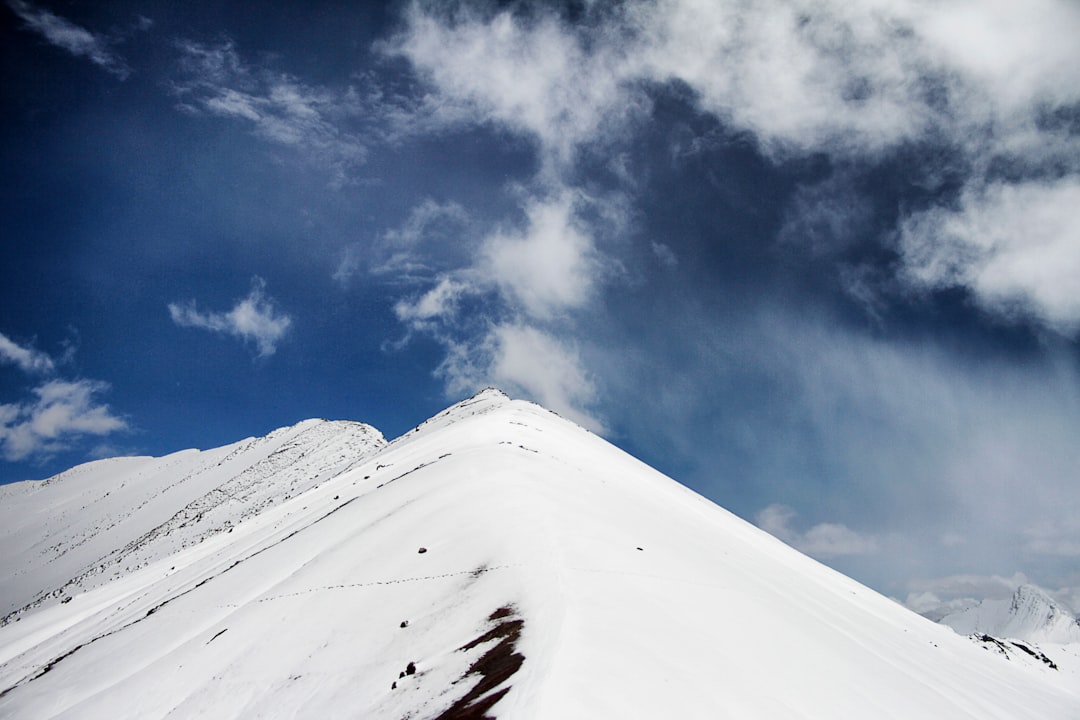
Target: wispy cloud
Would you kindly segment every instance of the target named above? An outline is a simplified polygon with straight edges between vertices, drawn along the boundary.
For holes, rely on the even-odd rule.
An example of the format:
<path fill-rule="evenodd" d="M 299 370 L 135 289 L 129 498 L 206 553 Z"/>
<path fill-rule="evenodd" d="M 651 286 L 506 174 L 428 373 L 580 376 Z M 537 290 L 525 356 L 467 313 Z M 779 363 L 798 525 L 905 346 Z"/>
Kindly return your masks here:
<path fill-rule="evenodd" d="M 467 262 L 470 250 L 466 236 L 472 221 L 462 206 L 453 202 L 440 203 L 428 197 L 413 208 L 401 226 L 388 229 L 372 242 L 357 242 L 346 247 L 332 278 L 344 287 L 355 278 L 370 275 L 389 277 L 401 283 L 428 282 L 439 272 L 449 267 L 457 267 Z"/>
<path fill-rule="evenodd" d="M 794 526 L 799 515 L 790 507 L 780 504 L 771 504 L 757 514 L 755 521 L 760 528 L 807 554 L 819 558 L 828 558 L 846 555 L 864 555 L 875 554 L 878 550 L 878 542 L 873 536 L 857 532 L 840 523 L 820 523 L 800 532 Z"/>
<path fill-rule="evenodd" d="M 9 461 L 44 460 L 59 452 L 73 447 L 85 436 L 105 436 L 128 428 L 126 421 L 116 415 L 97 398 L 109 388 L 106 383 L 89 379 L 67 380 L 54 377 L 57 369 L 69 356 L 57 360 L 46 353 L 18 344 L 0 332 L 0 364 L 11 364 L 27 375 L 50 377 L 28 391 L 34 398 L 28 401 L 0 404 L 0 456 Z"/>
<path fill-rule="evenodd" d="M 1005 355 L 969 347 L 961 354 L 926 339 L 896 339 L 843 326 L 814 308 L 700 310 L 663 303 L 630 327 L 652 326 L 678 316 L 678 329 L 664 329 L 630 354 L 627 338 L 602 336 L 603 347 L 585 348 L 620 431 L 679 472 L 678 476 L 744 517 L 753 518 L 763 507 L 780 502 L 802 515 L 804 524 L 774 513 L 773 526 L 790 529 L 795 545 L 811 546 L 810 527 L 825 523 L 842 524 L 862 535 L 872 534 L 878 548 L 873 564 L 864 555 L 834 556 L 833 565 L 903 597 L 902 578 L 913 570 L 927 577 L 963 568 L 1008 575 L 1020 567 L 1050 586 L 1076 583 L 1070 562 L 1080 551 L 1080 529 L 1072 509 L 1078 496 L 1074 470 L 1080 461 L 1074 430 L 1080 426 L 1080 387 L 1072 351 L 1029 354 L 1018 364 Z"/>
<path fill-rule="evenodd" d="M 460 299 L 476 290 L 468 284 L 449 275 L 442 275 L 436 284 L 417 298 L 411 300 L 401 299 L 395 305 L 395 313 L 398 319 L 408 324 L 414 329 L 428 329 L 428 323 L 436 321 L 449 321 L 456 315 Z"/>
<path fill-rule="evenodd" d="M 625 59 L 617 46 L 603 40 L 586 46 L 585 39 L 554 17 L 541 13 L 526 21 L 509 12 L 489 14 L 459 6 L 451 12 L 414 2 L 406 12 L 407 29 L 386 47 L 390 53 L 405 57 L 438 94 L 427 97 L 433 117 L 452 123 L 497 123 L 537 139 L 544 161 L 563 167 L 572 160 L 580 143 L 594 140 L 603 132 L 620 130 L 621 120 L 634 114 L 636 107 L 622 86 L 627 75 Z"/>
<path fill-rule="evenodd" d="M 17 461 L 29 458 L 44 458 L 66 449 L 83 436 L 103 436 L 127 428 L 126 422 L 112 413 L 108 406 L 100 403 L 96 397 L 109 388 L 105 383 L 89 380 L 68 381 L 62 380 L 51 380 L 33 389 L 34 400 L 23 403 L 0 405 L 0 447 L 6 460 Z"/>
<path fill-rule="evenodd" d="M 55 364 L 52 358 L 45 353 L 18 344 L 0 332 L 0 363 L 8 363 L 13 364 L 26 373 L 48 373 L 54 370 Z"/>
<path fill-rule="evenodd" d="M 594 432 L 605 432 L 605 425 L 590 409 L 596 398 L 595 383 L 585 370 L 577 348 L 550 332 L 525 322 L 518 321 L 491 326 L 478 339 L 474 337 L 460 343 L 448 342 L 448 354 L 437 372 L 446 380 L 449 393 L 464 394 L 486 385 L 495 385 L 515 395 L 524 395 L 561 414 Z"/>
<path fill-rule="evenodd" d="M 256 135 L 273 144 L 298 150 L 332 170 L 335 184 L 341 185 L 349 182 L 351 171 L 365 161 L 368 151 L 355 125 L 369 114 L 356 87 L 332 88 L 307 84 L 290 75 L 244 61 L 231 40 L 211 45 L 183 39 L 175 43 L 181 55 L 182 77 L 173 83 L 172 89 L 182 108 L 189 112 L 215 116 L 248 124 Z"/>
<path fill-rule="evenodd" d="M 678 266 L 678 258 L 674 251 L 666 244 L 652 241 L 651 246 L 653 254 L 657 260 L 664 268 L 673 269 Z"/>
<path fill-rule="evenodd" d="M 529 317 L 545 319 L 564 311 L 580 308 L 591 299 L 594 289 L 602 275 L 602 264 L 589 230 L 576 216 L 576 200 L 572 193 L 566 191 L 554 197 L 530 202 L 525 209 L 527 220 L 524 231 L 497 232 L 487 239 L 482 249 L 479 269 L 483 276 L 492 278 L 504 296 Z"/>
<path fill-rule="evenodd" d="M 22 0 L 8 0 L 8 4 L 26 25 L 51 44 L 64 50 L 74 56 L 85 58 L 122 80 L 127 78 L 132 72 L 127 63 L 109 48 L 110 42 L 107 37 L 95 33 L 49 11 Z"/>
<path fill-rule="evenodd" d="M 255 277 L 249 294 L 227 312 L 199 312 L 194 300 L 183 303 L 169 303 L 168 308 L 172 319 L 178 326 L 204 329 L 213 332 L 237 337 L 245 341 L 254 343 L 260 357 L 267 357 L 275 353 L 278 345 L 292 325 L 292 317 L 279 312 L 273 299 L 265 294 L 266 282 L 261 278 Z"/>
<path fill-rule="evenodd" d="M 585 197 L 565 189 L 543 196 L 527 196 L 521 220 L 516 224 L 499 224 L 473 245 L 459 266 L 433 273 L 422 292 L 399 300 L 394 309 L 398 317 L 413 332 L 429 333 L 443 344 L 448 354 L 438 370 L 451 394 L 467 392 L 491 383 L 538 401 L 594 430 L 603 430 L 603 423 L 588 409 L 595 399 L 594 385 L 568 335 L 573 326 L 573 315 L 589 302 L 606 274 L 588 223 L 581 217 L 589 202 Z M 458 313 L 466 302 L 471 310 L 466 318 Z M 398 262 L 403 266 L 415 266 L 401 257 Z M 413 234 L 408 223 L 401 235 Z M 416 247 L 416 240 L 410 240 L 405 247 Z"/>

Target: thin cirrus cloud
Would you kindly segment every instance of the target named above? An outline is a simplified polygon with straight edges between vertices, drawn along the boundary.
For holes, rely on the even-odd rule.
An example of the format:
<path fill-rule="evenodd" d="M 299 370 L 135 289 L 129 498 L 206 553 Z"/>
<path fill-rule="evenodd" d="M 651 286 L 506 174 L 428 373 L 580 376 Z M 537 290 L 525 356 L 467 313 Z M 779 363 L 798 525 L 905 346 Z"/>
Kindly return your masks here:
<path fill-rule="evenodd" d="M 446 381 L 449 393 L 469 392 L 486 383 L 494 384 L 516 394 L 523 394 L 558 412 L 593 432 L 605 432 L 605 427 L 602 420 L 589 410 L 596 397 L 595 385 L 585 370 L 579 352 L 572 342 L 559 338 L 556 334 L 521 320 L 489 325 L 478 341 L 473 337 L 463 343 L 446 339 L 447 355 L 437 372 Z"/>
<path fill-rule="evenodd" d="M 747 306 L 689 308 L 669 298 L 657 297 L 655 308 L 641 307 L 642 321 L 621 331 L 598 330 L 601 346 L 578 345 L 608 402 L 624 407 L 617 430 L 639 443 L 640 452 L 669 463 L 677 477 L 747 519 L 778 502 L 793 508 L 799 517 L 773 516 L 769 529 L 847 573 L 901 598 L 910 592 L 903 581 L 914 572 L 926 579 L 964 571 L 1008 575 L 1023 567 L 1049 587 L 1075 585 L 1073 568 L 1079 555 L 1075 473 L 1080 457 L 1074 437 L 1080 418 L 1078 376 L 1070 350 L 1025 355 L 1023 361 L 980 347 L 957 352 L 930 337 L 897 338 L 840 324 L 815 308 L 794 308 L 780 300 L 747 312 Z M 870 549 L 856 539 L 873 540 L 874 554 L 837 554 L 841 547 Z M 649 327 L 649 334 L 633 344 L 640 327 Z M 831 526 L 846 526 L 857 538 Z"/>
<path fill-rule="evenodd" d="M 354 243 L 346 247 L 332 276 L 344 288 L 357 276 L 372 275 L 391 278 L 395 282 L 405 284 L 429 282 L 434 275 L 447 268 L 467 263 L 470 253 L 465 237 L 472 224 L 471 218 L 460 204 L 453 202 L 440 202 L 427 198 L 412 208 L 402 226 L 385 230 L 373 243 Z M 458 257 L 454 258 L 454 251 L 459 248 Z"/>
<path fill-rule="evenodd" d="M 110 49 L 108 38 L 93 32 L 49 11 L 22 0 L 8 0 L 8 5 L 27 27 L 37 33 L 49 43 L 54 46 L 62 49 L 74 56 L 86 58 L 96 65 L 122 80 L 130 76 L 132 71 L 127 63 Z"/>
<path fill-rule="evenodd" d="M 360 139 L 357 124 L 362 124 L 365 114 L 360 95 L 356 87 L 332 88 L 307 84 L 290 75 L 245 62 L 231 41 L 209 44 L 180 39 L 175 44 L 180 54 L 180 76 L 171 83 L 171 91 L 178 101 L 180 109 L 190 113 L 214 116 L 248 124 L 257 136 L 270 143 L 302 151 L 306 157 L 329 168 L 333 174 L 332 184 L 343 185 L 349 181 L 351 171 L 365 161 L 369 150 Z"/>
<path fill-rule="evenodd" d="M 30 390 L 33 399 L 24 402 L 0 404 L 0 453 L 7 461 L 43 460 L 70 447 L 79 439 L 86 436 L 105 436 L 128 428 L 126 421 L 114 414 L 107 405 L 101 403 L 98 397 L 109 389 L 106 383 L 87 379 L 73 380 L 49 378 Z M 0 332 L 0 362 L 13 365 L 27 375 L 50 376 L 55 372 L 58 363 L 46 353 L 18 344 Z"/>
<path fill-rule="evenodd" d="M 266 282 L 257 276 L 253 279 L 250 293 L 239 301 L 227 312 L 200 312 L 194 300 L 183 303 L 169 303 L 168 308 L 173 322 L 179 326 L 201 329 L 220 334 L 237 337 L 256 346 L 258 357 L 269 357 L 275 353 L 278 345 L 292 326 L 292 317 L 278 311 L 275 301 L 265 294 Z"/>

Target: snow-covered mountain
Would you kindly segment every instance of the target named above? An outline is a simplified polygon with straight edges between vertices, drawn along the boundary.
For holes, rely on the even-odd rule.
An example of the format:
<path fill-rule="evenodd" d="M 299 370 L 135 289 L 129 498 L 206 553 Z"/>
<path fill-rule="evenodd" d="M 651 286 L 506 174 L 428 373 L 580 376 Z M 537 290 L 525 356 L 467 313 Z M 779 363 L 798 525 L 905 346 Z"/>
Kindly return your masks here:
<path fill-rule="evenodd" d="M 1080 643 L 1080 621 L 1042 590 L 1032 585 L 1021 585 L 1010 599 L 987 599 L 972 607 L 946 615 L 938 621 L 963 635 L 986 634 L 1001 638 L 1011 638 L 1041 643 Z"/>
<path fill-rule="evenodd" d="M 249 439 L 210 451 L 186 450 L 162 458 L 128 457 L 97 461 L 79 466 L 40 483 L 24 482 L 0 487 L 0 624 L 8 624 L 15 611 L 60 602 L 233 527 L 240 522 L 337 476 L 386 444 L 380 432 L 362 423 L 309 420 L 256 439 Z"/>
<path fill-rule="evenodd" d="M 388 445 L 367 425 L 313 421 L 218 450 L 90 463 L 48 481 L 4 489 L 0 499 L 3 601 L 10 611 L 0 632 L 0 718 L 298 717 L 395 719 L 508 718 L 1080 718 L 1080 668 L 992 652 L 819 564 L 578 427 L 534 405 L 489 390 L 451 408 Z"/>

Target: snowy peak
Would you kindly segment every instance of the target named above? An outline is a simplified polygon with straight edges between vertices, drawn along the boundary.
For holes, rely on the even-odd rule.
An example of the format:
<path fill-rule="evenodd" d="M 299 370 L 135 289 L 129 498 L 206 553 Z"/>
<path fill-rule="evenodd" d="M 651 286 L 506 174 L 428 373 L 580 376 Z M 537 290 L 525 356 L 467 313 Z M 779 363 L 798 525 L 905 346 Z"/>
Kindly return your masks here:
<path fill-rule="evenodd" d="M 983 634 L 1001 638 L 1011 638 L 1033 642 L 1060 643 L 1080 643 L 1080 621 L 1041 589 L 1032 585 L 1021 585 L 1010 599 L 986 600 L 970 608 L 944 616 L 939 622 L 964 635 Z"/>
<path fill-rule="evenodd" d="M 418 433 L 430 433 L 458 422 L 469 417 L 486 414 L 513 402 L 507 394 L 497 388 L 489 387 L 480 391 L 471 397 L 455 404 L 435 415 L 393 441 L 394 444 L 413 439 Z"/>
<path fill-rule="evenodd" d="M 810 559 L 579 427 L 538 406 L 488 390 L 452 407 L 387 445 L 365 425 L 320 423 L 215 450 L 97 465 L 77 483 L 54 483 L 53 488 L 90 488 L 101 504 L 70 511 L 66 496 L 28 490 L 5 496 L 1 514 L 13 496 L 27 520 L 4 546 L 14 558 L 0 579 L 14 596 L 81 568 L 107 566 L 92 579 L 61 585 L 63 598 L 24 609 L 0 630 L 0 717 L 142 718 L 147 717 L 362 717 L 374 720 L 720 717 L 787 718 L 910 718 L 1072 720 L 1080 707 L 1076 678 L 1038 662 L 1023 666 L 997 656 Z M 82 524 L 77 538 L 60 531 L 60 518 Z M 39 564 L 47 575 L 25 580 Z M 42 562 L 58 546 L 63 556 Z"/>

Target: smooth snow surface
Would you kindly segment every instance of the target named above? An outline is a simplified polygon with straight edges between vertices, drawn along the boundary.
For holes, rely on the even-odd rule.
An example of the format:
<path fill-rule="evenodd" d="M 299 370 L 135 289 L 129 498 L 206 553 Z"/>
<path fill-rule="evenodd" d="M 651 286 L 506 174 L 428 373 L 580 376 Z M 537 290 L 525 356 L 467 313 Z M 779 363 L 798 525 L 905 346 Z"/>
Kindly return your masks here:
<path fill-rule="evenodd" d="M 176 522 L 175 515 L 236 475 L 203 476 L 231 455 L 241 472 L 260 463 L 241 459 L 253 451 L 265 462 L 310 425 L 296 426 L 258 452 L 240 445 L 206 453 L 94 463 L 39 488 L 17 488 L 0 497 L 3 530 L 4 602 L 21 608 L 105 549 L 136 540 L 132 549 L 85 592 L 69 584 L 58 599 L 18 613 L 0 630 L 0 718 L 302 717 L 379 719 L 477 717 L 520 718 L 973 718 L 1080 718 L 1078 676 L 996 653 L 920 616 L 802 555 L 575 425 L 536 406 L 485 390 L 382 448 L 361 426 L 316 424 L 327 436 L 288 464 L 289 473 L 266 473 L 246 491 L 275 501 L 210 502 L 216 515 Z M 191 475 L 201 478 L 164 508 L 154 500 Z M 69 555 L 90 544 L 78 561 L 49 560 L 56 541 Z M 110 512 L 81 513 L 108 491 Z M 215 532 L 191 530 L 201 522 L 214 522 Z M 151 532 L 173 518 L 172 531 Z"/>

